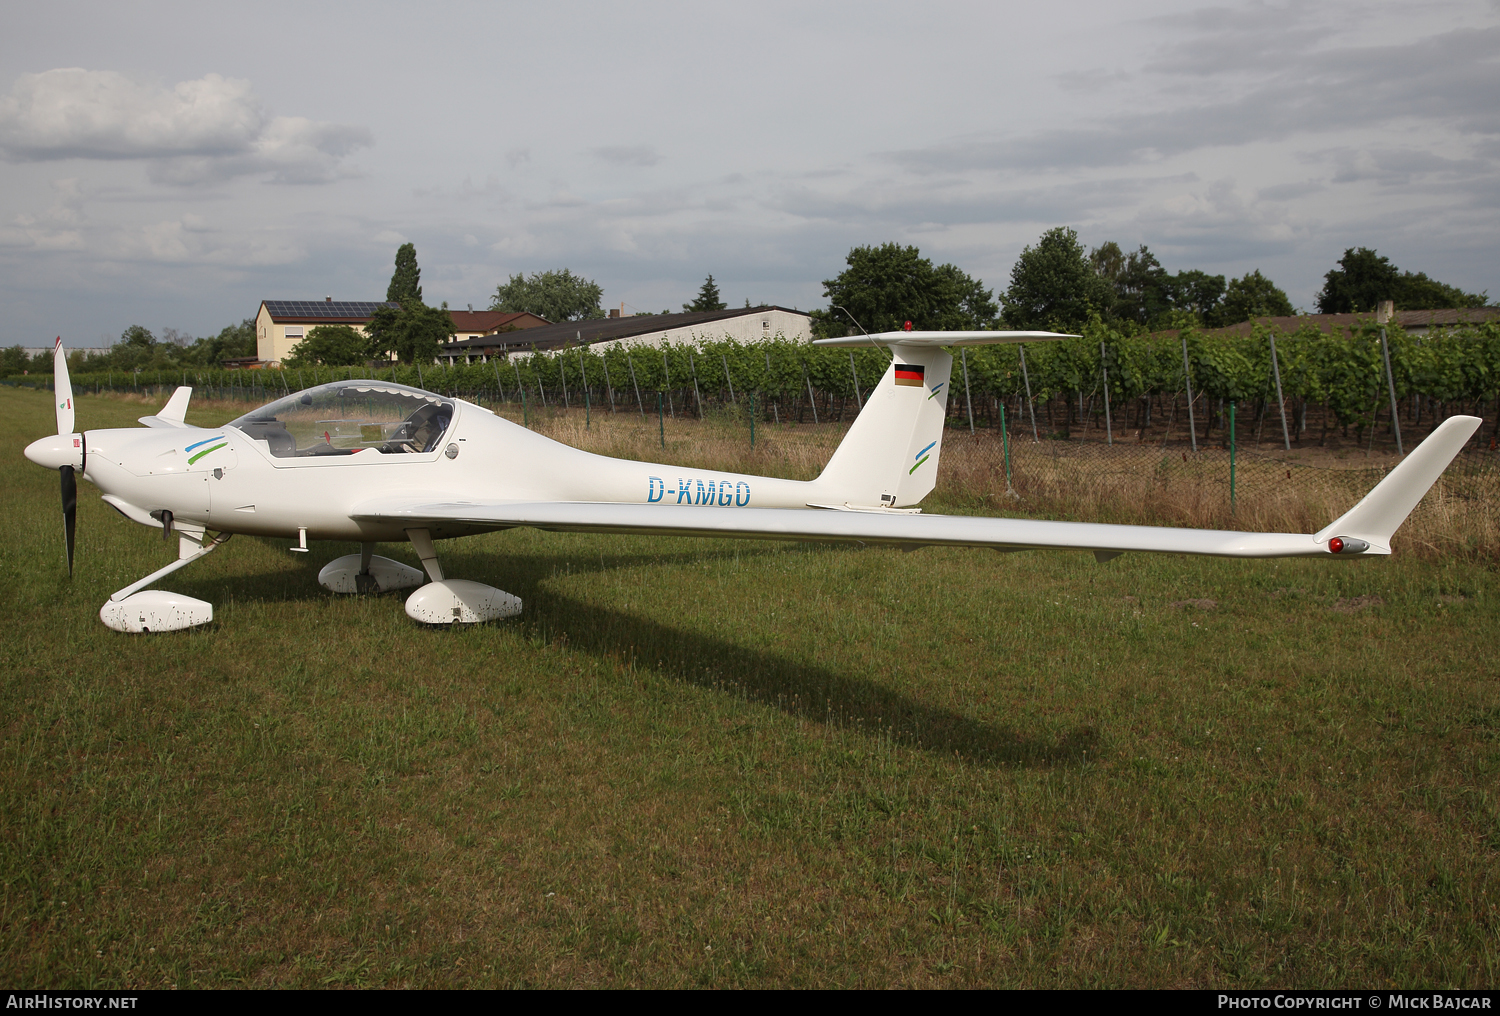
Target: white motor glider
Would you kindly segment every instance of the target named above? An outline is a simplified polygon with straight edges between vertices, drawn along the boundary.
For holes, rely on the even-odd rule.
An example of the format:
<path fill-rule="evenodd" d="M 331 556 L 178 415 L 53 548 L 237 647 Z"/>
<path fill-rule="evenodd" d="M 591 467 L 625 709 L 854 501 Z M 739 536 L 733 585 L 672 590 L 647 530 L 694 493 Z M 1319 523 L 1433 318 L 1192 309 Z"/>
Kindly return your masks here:
<path fill-rule="evenodd" d="M 73 401 L 61 339 L 55 349 L 57 434 L 31 443 L 24 452 L 34 463 L 60 471 L 69 570 L 73 562 L 77 473 L 98 486 L 106 502 L 132 521 L 178 535 L 179 559 L 115 593 L 99 612 L 106 626 L 125 632 L 177 630 L 211 621 L 212 604 L 145 586 L 213 551 L 234 533 L 294 539 L 302 552 L 310 539 L 359 541 L 363 550 L 324 566 L 318 581 L 331 592 L 356 593 L 417 587 L 406 601 L 407 614 L 423 623 L 479 622 L 519 614 L 520 599 L 479 582 L 444 578 L 434 541 L 511 528 L 872 543 L 1092 550 L 1101 561 L 1132 551 L 1246 557 L 1389 555 L 1391 536 L 1481 423 L 1475 417 L 1450 417 L 1353 508 L 1318 534 L 1275 534 L 928 515 L 913 507 L 933 489 L 938 470 L 952 360 L 943 346 L 1042 341 L 1064 337 L 1046 332 L 891 332 L 816 343 L 884 346 L 893 361 L 819 478 L 803 482 L 609 458 L 561 445 L 476 405 L 389 382 L 355 379 L 316 386 L 263 406 L 220 428 L 196 428 L 183 420 L 192 389 L 179 387 L 159 413 L 141 419 L 147 428 L 75 431 Z M 427 573 L 371 553 L 375 542 L 410 541 Z"/>

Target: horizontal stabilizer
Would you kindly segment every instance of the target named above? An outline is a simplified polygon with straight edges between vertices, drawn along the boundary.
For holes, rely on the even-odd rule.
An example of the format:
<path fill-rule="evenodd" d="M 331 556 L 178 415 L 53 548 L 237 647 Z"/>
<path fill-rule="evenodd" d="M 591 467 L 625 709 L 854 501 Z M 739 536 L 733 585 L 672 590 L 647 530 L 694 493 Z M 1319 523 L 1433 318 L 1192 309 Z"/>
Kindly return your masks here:
<path fill-rule="evenodd" d="M 917 347 L 972 346 L 990 344 L 1012 344 L 1055 340 L 1081 337 L 1076 335 L 1046 331 L 892 331 L 864 335 L 816 339 L 811 344 L 818 346 L 856 347 L 876 345 L 881 346 L 901 345 Z"/>

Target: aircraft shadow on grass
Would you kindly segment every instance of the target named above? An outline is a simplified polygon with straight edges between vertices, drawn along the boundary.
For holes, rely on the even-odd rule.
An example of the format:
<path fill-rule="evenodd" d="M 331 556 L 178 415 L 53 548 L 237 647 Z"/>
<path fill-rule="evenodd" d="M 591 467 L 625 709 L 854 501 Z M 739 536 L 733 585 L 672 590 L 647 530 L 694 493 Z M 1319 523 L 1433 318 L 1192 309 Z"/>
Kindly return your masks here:
<path fill-rule="evenodd" d="M 1049 734 L 1027 733 L 1010 726 L 983 721 L 942 706 L 925 703 L 878 680 L 821 666 L 799 663 L 778 654 L 560 594 L 547 581 L 559 574 L 583 575 L 653 564 L 684 564 L 770 556 L 787 550 L 766 545 L 729 551 L 705 551 L 659 554 L 506 554 L 468 551 L 448 554 L 472 574 L 504 575 L 508 586 L 522 596 L 527 608 L 519 623 L 573 649 L 613 661 L 635 658 L 637 666 L 676 681 L 745 698 L 807 721 L 861 731 L 872 739 L 888 737 L 897 744 L 988 765 L 1048 766 L 1077 764 L 1096 751 L 1100 735 L 1088 726 Z M 234 576 L 237 599 L 287 603 L 329 596 L 312 583 L 318 566 L 346 551 L 342 545 L 329 544 L 326 552 L 310 555 L 308 582 L 289 582 L 286 572 Z M 223 579 L 204 578 L 183 585 L 194 595 L 223 595 Z M 826 548 L 829 553 L 859 553 L 850 547 Z M 404 592 L 388 596 L 397 603 Z"/>

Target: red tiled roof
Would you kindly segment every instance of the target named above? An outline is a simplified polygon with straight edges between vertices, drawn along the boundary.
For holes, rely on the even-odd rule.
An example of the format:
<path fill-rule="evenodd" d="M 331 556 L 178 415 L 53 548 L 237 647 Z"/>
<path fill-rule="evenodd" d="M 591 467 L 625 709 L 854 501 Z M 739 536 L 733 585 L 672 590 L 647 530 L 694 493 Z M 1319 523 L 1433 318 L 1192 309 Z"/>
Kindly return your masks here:
<path fill-rule="evenodd" d="M 504 328 L 526 328 L 539 327 L 549 324 L 546 320 L 526 312 L 474 311 L 449 310 L 457 332 L 488 334 Z"/>

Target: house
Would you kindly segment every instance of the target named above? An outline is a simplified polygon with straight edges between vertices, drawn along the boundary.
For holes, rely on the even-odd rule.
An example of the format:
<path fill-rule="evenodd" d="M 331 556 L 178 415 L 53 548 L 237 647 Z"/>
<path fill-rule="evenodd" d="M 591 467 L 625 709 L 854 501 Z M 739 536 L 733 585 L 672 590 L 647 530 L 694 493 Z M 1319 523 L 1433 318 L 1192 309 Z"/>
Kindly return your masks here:
<path fill-rule="evenodd" d="M 256 315 L 257 361 L 263 364 L 282 361 L 312 328 L 321 325 L 348 325 L 363 334 L 375 311 L 382 306 L 399 306 L 394 303 L 351 301 L 335 301 L 326 296 L 324 302 L 263 300 Z M 449 311 L 457 334 L 455 339 L 472 339 L 498 332 L 547 326 L 548 322 L 533 314 L 486 311 L 470 311 Z"/>
<path fill-rule="evenodd" d="M 616 311 L 606 318 L 559 323 L 528 329 L 522 334 L 510 333 L 491 334 L 449 343 L 439 355 L 449 363 L 479 361 L 514 351 L 550 350 L 582 345 L 656 346 L 662 343 L 691 343 L 729 338 L 742 342 L 758 342 L 780 337 L 804 342 L 812 336 L 811 323 L 807 313 L 770 305 L 719 311 L 655 315 L 620 316 Z"/>
<path fill-rule="evenodd" d="M 450 316 L 454 322 L 456 335 L 449 342 L 467 340 L 500 333 L 546 326 L 551 324 L 539 316 L 525 312 L 475 311 L 471 308 L 466 311 L 450 310 Z"/>

